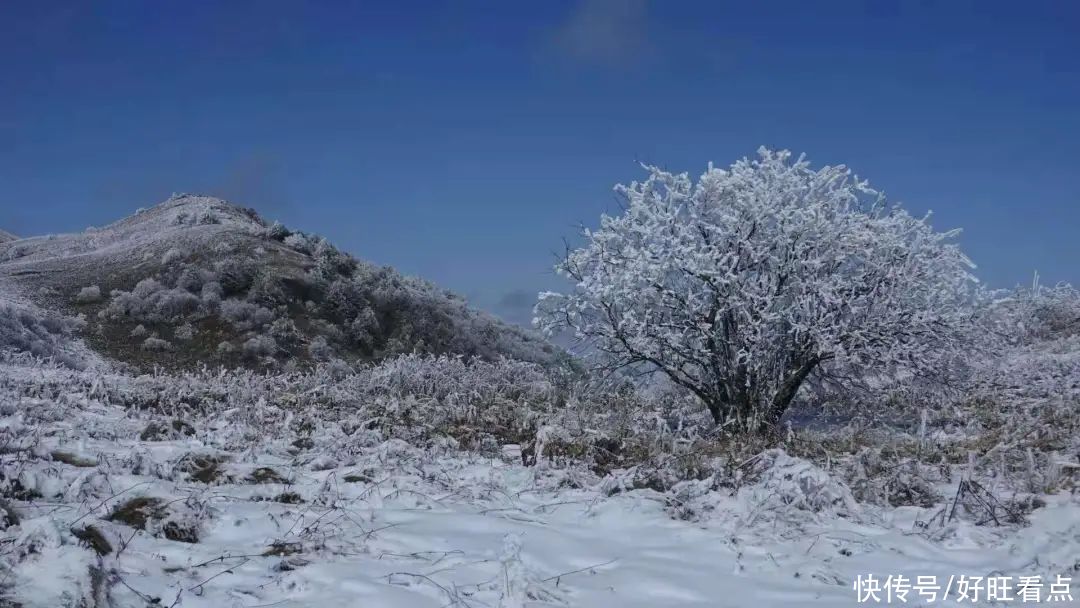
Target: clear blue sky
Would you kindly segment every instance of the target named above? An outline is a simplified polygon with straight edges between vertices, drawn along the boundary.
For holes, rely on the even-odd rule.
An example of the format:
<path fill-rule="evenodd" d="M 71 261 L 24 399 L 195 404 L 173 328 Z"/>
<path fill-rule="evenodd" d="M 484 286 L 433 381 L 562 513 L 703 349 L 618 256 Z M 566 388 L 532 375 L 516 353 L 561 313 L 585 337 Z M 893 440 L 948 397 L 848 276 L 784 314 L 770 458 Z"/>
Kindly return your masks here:
<path fill-rule="evenodd" d="M 5 2 L 0 9 L 0 227 L 22 234 L 72 231 L 108 222 L 181 191 L 221 195 L 296 228 L 321 233 L 356 255 L 432 279 L 512 318 L 523 318 L 536 290 L 559 284 L 550 273 L 551 254 L 581 221 L 590 224 L 614 205 L 611 185 L 639 177 L 638 160 L 698 174 L 709 160 L 724 165 L 764 144 L 806 152 L 815 163 L 844 163 L 917 212 L 934 209 L 936 227 L 965 227 L 962 242 L 987 282 L 1001 287 L 1028 281 L 1037 268 L 1047 281 L 1080 281 L 1080 179 L 1075 150 L 1080 137 L 1080 3 L 1067 1 L 669 2 L 590 0 L 567 2 Z"/>

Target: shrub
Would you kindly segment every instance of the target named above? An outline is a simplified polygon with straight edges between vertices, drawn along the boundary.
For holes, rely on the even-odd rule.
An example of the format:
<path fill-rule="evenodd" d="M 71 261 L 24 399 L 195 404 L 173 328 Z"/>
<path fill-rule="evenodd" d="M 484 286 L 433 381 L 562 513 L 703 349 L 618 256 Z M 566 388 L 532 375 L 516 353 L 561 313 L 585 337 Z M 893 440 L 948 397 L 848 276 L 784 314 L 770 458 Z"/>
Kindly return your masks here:
<path fill-rule="evenodd" d="M 194 338 L 196 331 L 194 327 L 189 323 L 184 323 L 176 328 L 174 331 L 174 338 L 181 341 L 188 341 Z"/>
<path fill-rule="evenodd" d="M 245 301 L 230 298 L 221 302 L 219 314 L 221 318 L 227 321 L 239 330 L 250 330 L 260 328 L 272 322 L 275 317 L 271 311 L 261 306 Z"/>
<path fill-rule="evenodd" d="M 325 337 L 321 336 L 315 336 L 308 346 L 308 352 L 312 359 L 319 361 L 328 361 L 333 355 L 333 350 L 329 345 Z"/>
<path fill-rule="evenodd" d="M 23 352 L 42 358 L 50 358 L 69 367 L 81 369 L 86 363 L 75 355 L 71 345 L 72 335 L 79 327 L 79 323 L 76 319 L 7 304 L 0 302 L 0 352 L 16 353 Z"/>
<path fill-rule="evenodd" d="M 273 337 L 265 335 L 260 335 L 244 341 L 243 348 L 244 354 L 250 357 L 256 357 L 271 356 L 275 354 L 277 350 L 277 345 Z"/>
<path fill-rule="evenodd" d="M 144 340 L 141 346 L 143 350 L 154 352 L 158 352 L 170 350 L 171 346 L 169 342 L 163 339 L 154 336 L 150 336 Z"/>
<path fill-rule="evenodd" d="M 172 322 L 200 311 L 200 298 L 183 289 L 169 289 L 153 278 L 148 278 L 140 281 L 131 292 L 116 290 L 112 291 L 110 303 L 106 309 L 106 315 L 113 318 L 129 318 L 142 322 Z"/>
<path fill-rule="evenodd" d="M 171 248 L 163 255 L 161 263 L 165 266 L 168 266 L 182 259 L 183 255 L 181 251 L 175 248 Z"/>
<path fill-rule="evenodd" d="M 102 299 L 102 295 L 100 289 L 97 285 L 92 285 L 81 289 L 76 296 L 76 302 L 81 304 L 96 303 Z"/>

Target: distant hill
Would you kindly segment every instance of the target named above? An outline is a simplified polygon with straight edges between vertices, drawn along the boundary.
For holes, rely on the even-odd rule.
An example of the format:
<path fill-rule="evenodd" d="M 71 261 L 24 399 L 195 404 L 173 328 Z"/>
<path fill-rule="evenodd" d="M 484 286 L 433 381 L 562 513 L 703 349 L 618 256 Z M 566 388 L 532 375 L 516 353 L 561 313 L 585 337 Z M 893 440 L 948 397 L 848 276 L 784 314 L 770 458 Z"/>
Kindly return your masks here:
<path fill-rule="evenodd" d="M 79 333 L 90 348 L 107 358 L 145 370 L 157 366 L 173 369 L 209 365 L 279 368 L 303 366 L 320 360 L 370 361 L 411 352 L 460 355 L 488 359 L 505 357 L 542 363 L 554 362 L 566 355 L 537 335 L 469 307 L 463 299 L 426 281 L 356 259 L 319 237 L 266 222 L 254 212 L 211 197 L 180 195 L 104 227 L 79 233 L 18 239 L 0 234 L 0 287 L 16 292 L 38 307 L 86 319 Z"/>

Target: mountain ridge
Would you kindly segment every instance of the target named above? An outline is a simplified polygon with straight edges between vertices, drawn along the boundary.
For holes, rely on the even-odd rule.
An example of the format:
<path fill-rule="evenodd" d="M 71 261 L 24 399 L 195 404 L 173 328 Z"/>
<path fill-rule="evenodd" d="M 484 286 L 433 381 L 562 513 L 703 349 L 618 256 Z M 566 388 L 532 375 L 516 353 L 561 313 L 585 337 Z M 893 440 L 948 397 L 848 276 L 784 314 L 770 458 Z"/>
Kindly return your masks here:
<path fill-rule="evenodd" d="M 360 363 L 412 352 L 493 359 L 504 357 L 547 364 L 563 357 L 563 353 L 537 335 L 470 307 L 464 299 L 425 280 L 400 274 L 391 267 L 374 265 L 342 252 L 321 237 L 268 222 L 254 211 L 214 197 L 180 194 L 107 225 L 77 233 L 32 237 L 0 242 L 0 282 L 42 308 L 80 318 L 86 325 L 79 334 L 93 350 L 112 360 L 139 368 L 190 368 L 205 364 L 265 368 L 290 368 L 320 361 Z"/>

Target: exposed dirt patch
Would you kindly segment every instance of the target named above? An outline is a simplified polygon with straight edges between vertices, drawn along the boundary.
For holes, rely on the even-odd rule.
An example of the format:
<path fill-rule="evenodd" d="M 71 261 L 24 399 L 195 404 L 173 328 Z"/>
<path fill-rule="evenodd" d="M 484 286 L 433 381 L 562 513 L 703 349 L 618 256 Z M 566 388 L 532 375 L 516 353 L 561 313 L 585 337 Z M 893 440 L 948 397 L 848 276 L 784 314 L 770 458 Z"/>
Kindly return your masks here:
<path fill-rule="evenodd" d="M 53 461 L 60 462 L 76 467 L 89 468 L 96 467 L 98 463 L 96 461 L 80 457 L 72 453 L 58 450 L 51 452 L 51 457 Z"/>
<path fill-rule="evenodd" d="M 267 467 L 261 467 L 254 470 L 247 478 L 249 483 L 260 484 L 270 484 L 275 483 L 284 484 L 290 482 L 284 477 L 271 468 Z"/>
<path fill-rule="evenodd" d="M 167 515 L 164 500 L 154 497 L 139 497 L 128 500 L 117 507 L 106 518 L 107 520 L 123 524 L 136 529 L 146 530 L 148 522 L 154 519 L 162 519 Z"/>
<path fill-rule="evenodd" d="M 302 547 L 301 543 L 278 541 L 271 544 L 262 554 L 264 556 L 279 556 L 283 557 L 297 554 L 302 552 Z"/>
<path fill-rule="evenodd" d="M 96 527 L 92 525 L 88 525 L 78 529 L 72 529 L 72 533 L 81 541 L 95 551 L 99 556 L 108 555 L 113 551 L 112 545 L 100 530 Z"/>

